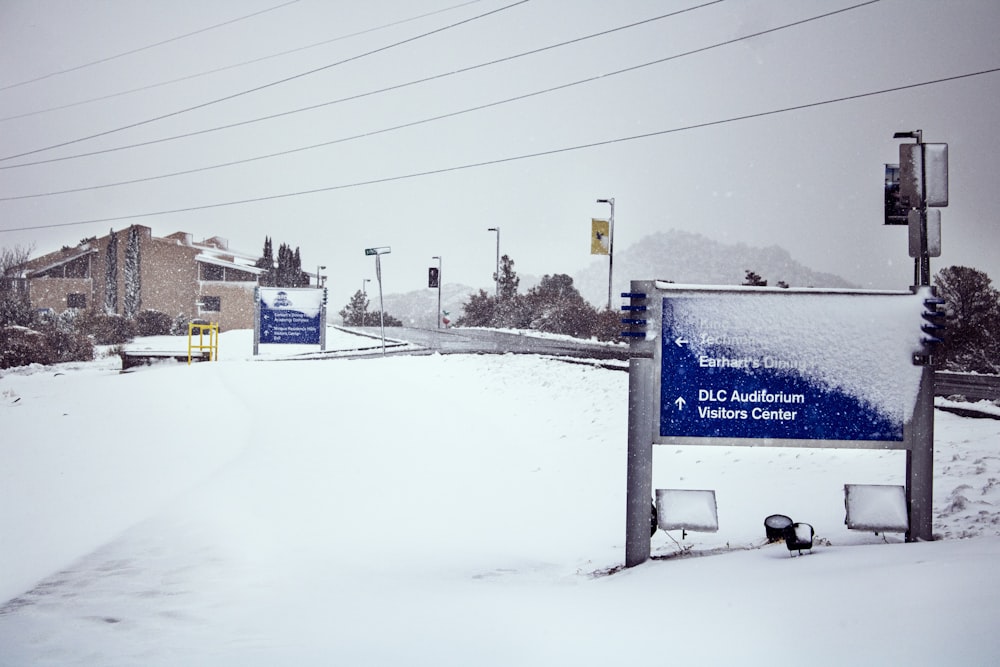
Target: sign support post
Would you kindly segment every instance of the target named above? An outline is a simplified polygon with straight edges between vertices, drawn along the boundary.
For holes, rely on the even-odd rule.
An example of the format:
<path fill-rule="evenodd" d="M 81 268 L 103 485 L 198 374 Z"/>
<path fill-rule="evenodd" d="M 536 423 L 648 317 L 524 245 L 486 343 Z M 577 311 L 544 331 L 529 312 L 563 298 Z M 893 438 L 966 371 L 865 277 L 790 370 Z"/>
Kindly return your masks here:
<path fill-rule="evenodd" d="M 934 382 L 934 373 L 933 366 L 922 366 L 922 371 L 919 390 L 911 426 L 913 433 L 912 447 L 906 451 L 906 501 L 908 509 L 910 530 L 906 534 L 906 542 L 933 541 L 933 456 L 934 416 L 933 412 Z"/>

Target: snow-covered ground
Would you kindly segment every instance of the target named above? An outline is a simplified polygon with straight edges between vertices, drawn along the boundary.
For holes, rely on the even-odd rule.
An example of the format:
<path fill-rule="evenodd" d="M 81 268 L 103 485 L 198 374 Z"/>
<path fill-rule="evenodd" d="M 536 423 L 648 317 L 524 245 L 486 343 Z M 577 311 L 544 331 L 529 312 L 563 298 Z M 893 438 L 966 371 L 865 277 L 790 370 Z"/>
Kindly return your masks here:
<path fill-rule="evenodd" d="M 116 360 L 0 372 L 0 665 L 513 665 L 728 664 L 985 665 L 1000 662 L 1000 575 L 1000 421 L 936 412 L 935 543 L 903 544 L 900 536 L 851 532 L 844 527 L 844 483 L 903 484 L 905 460 L 901 452 L 767 448 L 655 447 L 654 488 L 716 489 L 719 532 L 655 535 L 653 561 L 621 571 L 624 554 L 627 373 L 527 356 L 431 356 L 265 363 L 252 361 L 250 332 L 223 332 L 218 363 L 165 363 L 121 375 Z M 774 512 L 813 524 L 818 536 L 812 553 L 792 558 L 782 544 L 765 545 L 763 519 Z M 327 348 L 358 348 L 358 338 L 331 328 Z M 315 349 L 264 349 L 266 358 Z"/>

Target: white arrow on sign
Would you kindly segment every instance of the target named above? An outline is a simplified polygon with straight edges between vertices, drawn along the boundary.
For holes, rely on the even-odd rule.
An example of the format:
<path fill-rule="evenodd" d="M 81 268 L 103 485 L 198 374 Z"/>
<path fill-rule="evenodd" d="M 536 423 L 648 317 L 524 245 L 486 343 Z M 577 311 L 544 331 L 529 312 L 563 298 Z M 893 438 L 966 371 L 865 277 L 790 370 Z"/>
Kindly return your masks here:
<path fill-rule="evenodd" d="M 685 399 L 682 398 L 684 397 L 678 397 L 675 401 L 678 410 L 683 410 L 683 408 L 686 403 Z"/>
<path fill-rule="evenodd" d="M 678 347 L 682 347 L 684 345 L 688 344 L 688 340 L 682 337 L 677 337 L 679 338 L 675 339 L 675 343 Z"/>

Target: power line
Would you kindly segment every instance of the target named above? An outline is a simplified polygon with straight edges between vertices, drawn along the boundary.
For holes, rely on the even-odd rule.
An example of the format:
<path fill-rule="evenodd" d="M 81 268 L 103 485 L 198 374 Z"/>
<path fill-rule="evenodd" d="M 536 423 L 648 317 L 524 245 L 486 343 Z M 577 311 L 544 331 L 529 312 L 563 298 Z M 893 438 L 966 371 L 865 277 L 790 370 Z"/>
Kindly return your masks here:
<path fill-rule="evenodd" d="M 339 41 L 375 32 L 484 1 L 482 0 L 469 0 L 459 4 L 357 31 L 310 44 L 229 65 L 139 87 L 52 107 L 45 108 L 0 118 L 0 122 L 4 122 L 55 111 L 63 110 L 87 104 L 116 98 L 198 78 L 300 52 Z"/>
<path fill-rule="evenodd" d="M 4 166 L 0 165 L 0 170 L 45 164 L 98 155 L 157 144 L 275 119 L 405 88 L 424 83 L 449 77 L 506 62 L 632 28 L 724 2 L 726 0 L 711 0 L 702 4 L 557 43 L 474 65 L 342 98 L 260 117 L 147 141 L 70 155 L 44 159 Z M 867 2 L 797 23 L 802 23 L 881 1 L 882 0 L 868 0 Z M 722 45 L 775 31 L 770 30 L 721 43 Z M 638 66 L 636 68 L 663 62 L 661 60 Z M 617 74 L 614 72 L 600 76 L 605 77 Z"/>
<path fill-rule="evenodd" d="M 472 169 L 549 156 L 673 134 L 802 110 L 954 81 L 1000 72 L 1000 67 L 988 69 L 921 82 L 861 93 L 771 110 L 682 126 L 674 128 L 526 154 L 411 173 L 312 189 L 209 204 L 126 215 L 52 224 L 0 229 L 0 233 L 66 227 L 152 217 L 276 200 L 399 181 Z"/>
<path fill-rule="evenodd" d="M 815 21 L 871 4 L 880 0 L 869 0 L 868 2 L 779 26 L 641 64 L 505 99 L 394 126 L 328 141 L 258 156 L 159 175 L 106 184 L 37 194 L 8 197 L 0 197 L 0 201 L 7 201 L 73 193 L 126 185 L 201 172 L 278 157 L 386 133 L 449 118 L 530 98 L 584 84 L 606 79 L 610 77 L 678 59 L 767 34 Z M 630 26 L 664 18 L 656 17 Z M 8 167 L 0 166 L 0 170 L 27 165 L 15 165 Z M 622 26 L 611 31 L 617 31 L 629 26 Z M 50 160 L 69 159 L 73 156 Z M 587 38 L 579 38 L 572 41 L 579 41 Z"/>
<path fill-rule="evenodd" d="M 281 4 L 243 16 L 232 19 L 210 26 L 127 51 L 72 67 L 56 71 L 27 80 L 12 84 L 1 86 L 0 91 L 4 91 L 64 74 L 80 70 L 148 50 L 173 42 L 252 18 L 299 2 L 299 0 L 290 0 Z"/>
<path fill-rule="evenodd" d="M 245 90 L 151 118 L 90 135 L 21 153 L 0 158 L 1 161 L 22 157 L 112 134 L 183 114 L 192 111 L 204 108 L 321 72 L 337 66 L 392 49 L 418 40 L 515 7 L 526 3 L 531 0 L 518 0 L 512 4 L 439 28 L 332 63 Z"/>

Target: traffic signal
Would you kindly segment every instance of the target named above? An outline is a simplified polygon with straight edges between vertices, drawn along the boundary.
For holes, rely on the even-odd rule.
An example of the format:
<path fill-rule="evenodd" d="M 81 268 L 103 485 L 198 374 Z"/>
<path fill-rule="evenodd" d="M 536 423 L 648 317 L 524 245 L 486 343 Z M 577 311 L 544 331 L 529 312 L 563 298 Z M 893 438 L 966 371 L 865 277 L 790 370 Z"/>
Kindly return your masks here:
<path fill-rule="evenodd" d="M 439 288 L 439 269 L 436 267 L 430 267 L 428 270 L 428 288 Z"/>
<path fill-rule="evenodd" d="M 946 314 L 943 308 L 945 301 L 935 295 L 933 291 L 928 290 L 924 295 L 923 302 L 921 330 L 921 352 L 914 354 L 913 363 L 917 365 L 931 365 L 934 348 L 943 342 L 942 335 L 945 328 L 944 321 Z"/>

